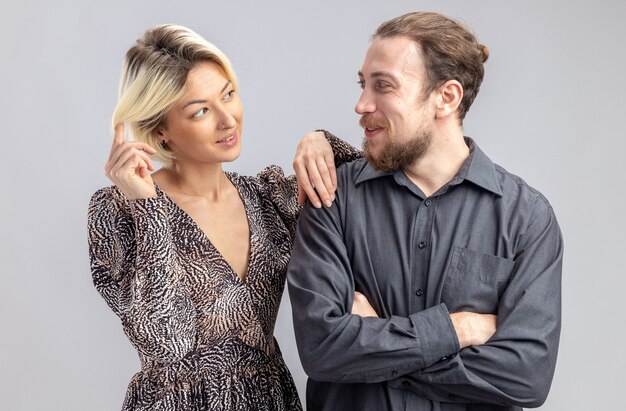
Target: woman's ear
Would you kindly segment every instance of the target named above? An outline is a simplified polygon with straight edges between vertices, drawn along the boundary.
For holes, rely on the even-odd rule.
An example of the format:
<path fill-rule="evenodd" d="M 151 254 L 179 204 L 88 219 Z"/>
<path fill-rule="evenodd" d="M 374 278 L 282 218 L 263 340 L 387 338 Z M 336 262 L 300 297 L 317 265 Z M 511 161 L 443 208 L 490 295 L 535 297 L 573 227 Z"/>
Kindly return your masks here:
<path fill-rule="evenodd" d="M 154 129 L 152 133 L 154 137 L 154 138 L 163 149 L 166 150 L 168 149 L 168 144 L 167 131 L 163 125 L 160 125 Z"/>
<path fill-rule="evenodd" d="M 163 125 L 159 125 L 154 129 L 153 133 L 156 139 L 162 140 L 165 139 L 166 131 L 165 127 Z"/>

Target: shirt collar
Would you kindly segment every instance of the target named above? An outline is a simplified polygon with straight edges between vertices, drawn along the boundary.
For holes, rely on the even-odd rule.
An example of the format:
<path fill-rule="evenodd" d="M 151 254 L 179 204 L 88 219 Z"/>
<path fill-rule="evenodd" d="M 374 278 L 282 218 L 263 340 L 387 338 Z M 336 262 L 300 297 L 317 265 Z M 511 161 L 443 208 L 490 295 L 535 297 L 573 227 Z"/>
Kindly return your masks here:
<path fill-rule="evenodd" d="M 466 143 L 470 149 L 470 155 L 466 160 L 459 173 L 455 179 L 461 177 L 460 181 L 467 180 L 499 196 L 502 196 L 502 191 L 498 182 L 495 165 L 470 137 L 465 137 Z M 465 175 L 461 175 L 461 171 L 465 171 Z"/>
<path fill-rule="evenodd" d="M 456 185 L 466 180 L 495 194 L 502 196 L 502 191 L 497 181 L 496 174 L 495 165 L 477 145 L 472 138 L 465 137 L 466 143 L 470 149 L 470 154 L 463 164 L 454 178 L 450 181 L 449 185 Z M 355 186 L 364 182 L 382 177 L 393 175 L 399 173 L 403 174 L 402 170 L 398 170 L 394 172 L 388 172 L 379 170 L 366 161 L 360 172 L 356 173 L 355 178 Z"/>
<path fill-rule="evenodd" d="M 367 161 L 364 161 L 364 165 L 361 169 L 360 172 L 356 173 L 355 178 L 355 185 L 359 185 L 363 182 L 379 178 L 385 176 L 393 175 L 395 172 L 387 172 L 376 169 L 372 164 Z"/>

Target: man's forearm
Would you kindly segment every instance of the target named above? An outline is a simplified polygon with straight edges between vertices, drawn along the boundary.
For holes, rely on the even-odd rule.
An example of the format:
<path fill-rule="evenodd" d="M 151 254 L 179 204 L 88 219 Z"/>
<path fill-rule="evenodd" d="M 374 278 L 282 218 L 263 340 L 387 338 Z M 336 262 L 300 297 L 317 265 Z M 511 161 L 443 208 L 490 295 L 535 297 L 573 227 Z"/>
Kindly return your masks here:
<path fill-rule="evenodd" d="M 389 318 L 364 318 L 350 313 L 355 289 L 350 264 L 333 208 L 316 210 L 307 205 L 301 215 L 289 269 L 288 280 L 296 338 L 303 367 L 311 378 L 321 381 L 354 382 L 376 382 L 388 380 L 426 367 L 449 355 L 456 353 L 459 348 L 455 332 L 446 307 L 442 304 L 406 317 L 393 316 Z"/>

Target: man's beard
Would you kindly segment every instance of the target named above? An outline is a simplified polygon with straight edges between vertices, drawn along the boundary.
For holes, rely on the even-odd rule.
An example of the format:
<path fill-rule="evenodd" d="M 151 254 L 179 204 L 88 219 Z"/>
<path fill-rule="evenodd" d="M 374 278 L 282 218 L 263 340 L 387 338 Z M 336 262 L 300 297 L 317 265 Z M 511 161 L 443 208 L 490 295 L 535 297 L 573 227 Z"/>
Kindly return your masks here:
<path fill-rule="evenodd" d="M 364 158 L 373 165 L 377 169 L 386 172 L 391 172 L 408 167 L 426 154 L 430 146 L 432 138 L 430 130 L 417 130 L 417 134 L 407 141 L 400 142 L 396 136 L 390 134 L 388 121 L 385 119 L 376 120 L 363 116 L 359 122 L 362 127 L 383 127 L 388 134 L 388 141 L 382 149 L 379 154 L 375 155 L 371 152 L 371 148 L 367 137 L 363 141 Z"/>

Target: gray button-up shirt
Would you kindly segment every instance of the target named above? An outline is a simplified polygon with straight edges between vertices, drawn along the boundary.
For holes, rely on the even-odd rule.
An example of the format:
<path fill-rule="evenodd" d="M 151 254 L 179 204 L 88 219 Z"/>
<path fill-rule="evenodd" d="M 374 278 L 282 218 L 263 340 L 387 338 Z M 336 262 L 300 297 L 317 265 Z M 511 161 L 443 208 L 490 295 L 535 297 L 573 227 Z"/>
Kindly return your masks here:
<path fill-rule="evenodd" d="M 307 410 L 514 410 L 541 405 L 547 395 L 555 367 L 560 329 L 562 236 L 549 201 L 522 180 L 491 161 L 469 138 L 470 155 L 456 176 L 429 198 L 400 171 L 392 173 L 379 172 L 363 159 L 339 167 L 337 197 L 332 208 L 316 209 L 307 205 L 301 214 L 288 274 L 296 337 L 302 365 L 310 378 L 307 387 Z M 498 314 L 497 331 L 486 344 L 461 349 L 448 313 L 459 311 Z M 364 318 L 350 313 L 355 289 L 365 295 L 381 318 Z"/>

